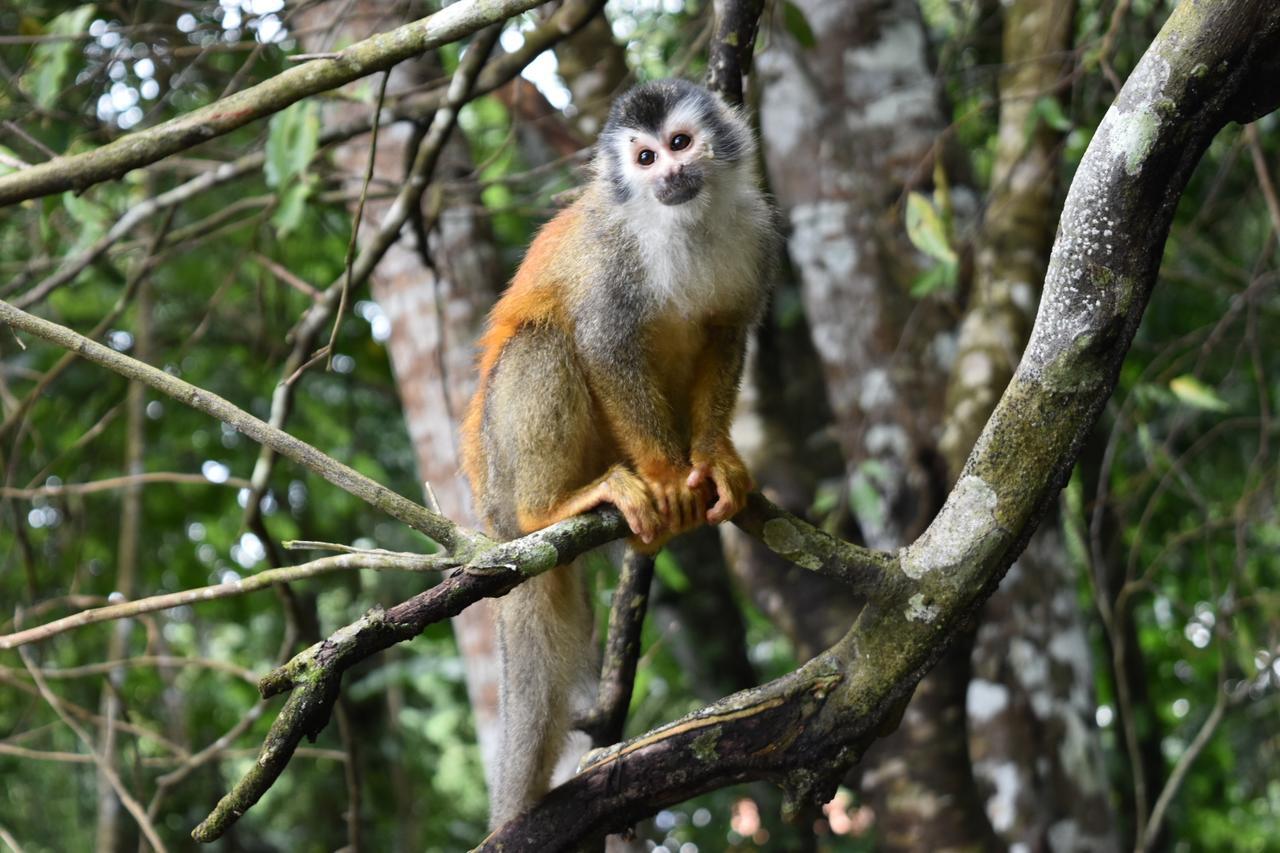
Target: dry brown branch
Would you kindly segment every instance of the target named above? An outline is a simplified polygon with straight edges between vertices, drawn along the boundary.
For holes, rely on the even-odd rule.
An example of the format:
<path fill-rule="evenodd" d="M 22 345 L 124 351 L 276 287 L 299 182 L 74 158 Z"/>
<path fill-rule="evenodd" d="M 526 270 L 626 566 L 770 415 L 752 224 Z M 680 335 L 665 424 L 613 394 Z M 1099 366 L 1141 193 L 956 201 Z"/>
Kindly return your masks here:
<path fill-rule="evenodd" d="M 0 497 L 27 499 L 58 496 L 85 495 L 117 490 L 137 485 L 160 484 L 187 484 L 214 485 L 238 489 L 249 487 L 249 482 L 241 478 L 230 477 L 220 482 L 212 481 L 203 475 L 177 472 L 149 472 L 141 474 L 127 475 L 89 482 L 44 486 L 32 488 L 0 487 Z"/>
<path fill-rule="evenodd" d="M 428 17 L 372 37 L 342 50 L 334 57 L 292 67 L 263 82 L 200 109 L 148 129 L 130 134 L 105 146 L 83 154 L 63 157 L 0 178 L 0 206 L 69 189 L 82 190 L 102 181 L 120 177 L 130 171 L 219 136 L 285 108 L 306 97 L 331 90 L 448 43 L 537 6 L 542 0 L 461 0 Z"/>
<path fill-rule="evenodd" d="M 71 729 L 88 751 L 99 771 L 107 780 L 126 809 L 135 820 L 144 837 L 157 853 L 163 853 L 166 848 L 139 802 L 133 798 L 108 760 L 96 750 L 87 731 L 82 727 L 65 711 L 59 698 L 52 691 L 24 649 L 21 654 L 24 663 L 41 696 L 64 724 Z"/>

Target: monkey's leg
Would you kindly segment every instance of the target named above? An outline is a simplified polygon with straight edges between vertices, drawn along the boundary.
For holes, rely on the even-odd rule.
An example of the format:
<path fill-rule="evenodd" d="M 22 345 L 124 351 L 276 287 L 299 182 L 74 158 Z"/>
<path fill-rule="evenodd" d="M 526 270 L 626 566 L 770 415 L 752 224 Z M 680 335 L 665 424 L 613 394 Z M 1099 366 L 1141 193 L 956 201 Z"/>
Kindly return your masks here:
<path fill-rule="evenodd" d="M 615 464 L 598 479 L 565 497 L 562 501 L 543 511 L 520 511 L 517 517 L 522 530 L 530 531 L 541 529 L 559 521 L 578 515 L 603 503 L 611 503 L 622 512 L 632 532 L 645 544 L 651 544 L 658 535 L 663 522 L 644 483 L 636 474 L 620 464 Z"/>

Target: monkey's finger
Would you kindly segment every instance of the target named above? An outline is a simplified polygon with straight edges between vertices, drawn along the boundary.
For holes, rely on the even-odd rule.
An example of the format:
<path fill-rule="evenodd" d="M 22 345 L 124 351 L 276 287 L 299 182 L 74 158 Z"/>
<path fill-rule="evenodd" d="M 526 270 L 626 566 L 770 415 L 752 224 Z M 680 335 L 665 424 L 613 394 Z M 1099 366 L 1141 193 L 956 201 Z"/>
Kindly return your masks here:
<path fill-rule="evenodd" d="M 634 505 L 627 505 L 621 509 L 632 533 L 638 536 L 646 544 L 651 543 L 655 532 L 652 525 L 649 521 L 649 515 L 638 507 Z"/>
<path fill-rule="evenodd" d="M 694 465 L 686 480 L 688 487 L 692 489 L 703 487 L 710 476 L 710 468 L 706 463 Z"/>
<path fill-rule="evenodd" d="M 693 492 L 694 506 L 694 517 L 695 523 L 701 523 L 707 519 L 707 496 L 704 489 L 698 489 Z"/>
<path fill-rule="evenodd" d="M 666 487 L 656 484 L 651 487 L 652 497 L 652 501 L 658 515 L 663 519 L 667 518 L 669 513 Z"/>
<path fill-rule="evenodd" d="M 674 529 L 679 529 L 681 525 L 681 502 L 679 490 L 674 486 L 668 486 L 665 490 L 664 495 L 667 509 L 665 519 L 668 526 Z"/>
<path fill-rule="evenodd" d="M 722 495 L 707 513 L 706 517 L 708 522 L 712 524 L 718 524 L 724 520 L 728 508 L 726 499 Z"/>
<path fill-rule="evenodd" d="M 698 524 L 700 517 L 696 511 L 696 491 L 690 490 L 684 490 L 681 494 L 681 528 L 686 530 L 694 527 Z"/>
<path fill-rule="evenodd" d="M 714 524 L 721 523 L 730 517 L 735 511 L 737 502 L 731 490 L 724 485 L 717 483 L 718 498 L 715 504 L 708 513 L 708 520 Z"/>

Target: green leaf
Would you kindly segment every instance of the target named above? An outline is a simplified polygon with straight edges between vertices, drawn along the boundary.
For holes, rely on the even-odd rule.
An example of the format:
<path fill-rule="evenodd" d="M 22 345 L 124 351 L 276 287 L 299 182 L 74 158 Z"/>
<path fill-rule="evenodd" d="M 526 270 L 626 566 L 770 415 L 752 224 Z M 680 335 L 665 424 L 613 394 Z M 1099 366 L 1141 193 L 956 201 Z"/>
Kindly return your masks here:
<path fill-rule="evenodd" d="M 267 184 L 279 190 L 279 205 L 272 219 L 282 237 L 299 226 L 305 211 L 312 184 L 307 175 L 307 169 L 317 150 L 320 125 L 318 111 L 314 103 L 303 100 L 276 114 L 270 121 L 264 166 L 264 174 Z"/>
<path fill-rule="evenodd" d="M 1169 387 L 1180 401 L 1193 407 L 1209 411 L 1222 412 L 1230 410 L 1230 406 L 1218 396 L 1216 392 L 1191 375 L 1183 375 L 1173 379 L 1169 383 Z"/>
<path fill-rule="evenodd" d="M 678 562 L 668 551 L 663 550 L 658 555 L 655 561 L 655 572 L 662 583 L 674 592 L 679 593 L 687 591 L 691 586 L 691 582 L 683 571 Z"/>
<path fill-rule="evenodd" d="M 880 525 L 886 516 L 886 506 L 881 494 L 879 486 L 889 480 L 887 468 L 879 460 L 869 459 L 859 465 L 850 481 L 849 490 L 850 503 L 855 515 L 862 524 Z"/>
<path fill-rule="evenodd" d="M 64 209 L 80 227 L 76 237 L 76 247 L 84 247 L 96 241 L 106 231 L 108 215 L 101 207 L 71 191 L 62 193 L 62 201 Z"/>
<path fill-rule="evenodd" d="M 62 90 L 64 78 L 70 66 L 72 57 L 82 50 L 82 46 L 77 40 L 67 39 L 40 43 L 32 53 L 31 66 L 33 73 L 22 76 L 23 89 L 42 107 L 48 108 L 53 106 Z M 95 11 L 95 5 L 87 4 L 60 14 L 50 22 L 46 33 L 50 35 L 69 36 L 78 35 L 86 31 Z"/>
<path fill-rule="evenodd" d="M 1059 132 L 1066 133 L 1072 129 L 1073 123 L 1064 111 L 1061 102 L 1054 96 L 1042 96 L 1034 104 L 1030 115 L 1044 121 L 1046 125 Z"/>
<path fill-rule="evenodd" d="M 930 200 L 920 193 L 913 191 L 908 194 L 906 214 L 906 226 L 909 238 L 915 247 L 930 257 L 948 264 L 955 264 L 958 258 L 950 245 L 944 220 Z"/>
<path fill-rule="evenodd" d="M 307 168 L 317 149 L 319 133 L 319 116 L 315 104 L 309 101 L 301 101 L 276 114 L 270 119 L 264 173 L 268 186 L 279 188 L 286 186 L 291 179 L 302 174 Z"/>
<path fill-rule="evenodd" d="M 917 298 L 923 298 L 935 293 L 952 290 L 957 280 L 957 268 L 956 264 L 938 263 L 927 269 L 914 280 L 910 289 L 910 296 Z"/>
<path fill-rule="evenodd" d="M 815 35 L 803 11 L 790 0 L 784 0 L 783 7 L 783 24 L 790 35 L 804 48 L 813 48 L 817 42 Z"/>
<path fill-rule="evenodd" d="M 279 203 L 272 217 L 272 223 L 276 226 L 279 236 L 283 237 L 296 229 L 301 222 L 306 209 L 306 201 L 310 194 L 311 182 L 305 179 L 300 179 L 292 182 L 279 194 Z"/>
<path fill-rule="evenodd" d="M 0 159 L 0 176 L 12 173 L 18 171 L 17 167 L 8 164 L 9 162 L 22 160 L 18 156 L 16 152 L 6 146 L 0 145 L 0 155 L 4 155 Z"/>

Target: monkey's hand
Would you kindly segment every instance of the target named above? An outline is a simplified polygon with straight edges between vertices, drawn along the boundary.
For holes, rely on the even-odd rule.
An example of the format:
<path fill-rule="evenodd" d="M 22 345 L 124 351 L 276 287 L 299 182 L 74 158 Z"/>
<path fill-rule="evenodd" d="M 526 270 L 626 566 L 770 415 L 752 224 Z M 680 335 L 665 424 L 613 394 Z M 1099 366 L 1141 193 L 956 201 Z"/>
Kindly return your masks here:
<path fill-rule="evenodd" d="M 631 531 L 646 545 L 653 543 L 665 530 L 663 516 L 655 505 L 655 500 L 648 485 L 633 473 L 619 464 L 604 477 L 599 486 L 599 499 L 612 504 L 622 513 Z"/>
<path fill-rule="evenodd" d="M 717 498 L 716 502 L 706 513 L 706 522 L 718 524 L 734 516 L 745 506 L 747 495 L 753 488 L 752 479 L 737 451 L 729 442 L 723 442 L 710 454 L 694 454 L 693 467 L 686 480 L 689 488 L 700 491 L 705 490 L 708 485 L 714 486 Z"/>
<path fill-rule="evenodd" d="M 684 468 L 664 463 L 640 466 L 639 474 L 653 498 L 654 505 L 664 521 L 664 534 L 673 535 L 687 531 L 702 524 L 707 514 L 708 490 L 705 486 L 690 484 Z"/>

